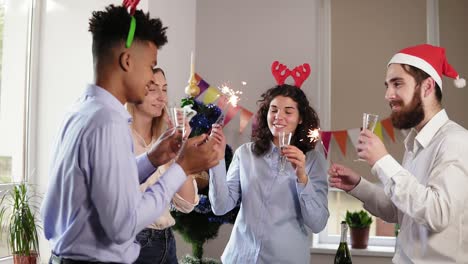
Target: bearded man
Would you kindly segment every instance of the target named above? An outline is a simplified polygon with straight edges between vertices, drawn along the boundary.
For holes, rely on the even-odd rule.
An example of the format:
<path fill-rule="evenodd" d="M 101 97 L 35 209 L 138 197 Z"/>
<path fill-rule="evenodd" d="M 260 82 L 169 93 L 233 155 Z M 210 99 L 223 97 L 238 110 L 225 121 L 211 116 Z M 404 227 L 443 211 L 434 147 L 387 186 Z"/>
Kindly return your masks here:
<path fill-rule="evenodd" d="M 458 74 L 447 61 L 444 48 L 424 44 L 403 49 L 392 57 L 388 65 L 385 83 L 387 88 L 385 96 L 392 111 L 391 118 L 394 127 L 401 129 L 408 129 L 409 133 L 404 142 L 405 152 L 402 164 L 398 163 L 387 151 L 382 141 L 370 131 L 364 129 L 360 134 L 357 148 L 359 157 L 367 162 L 372 167 L 371 172 L 380 179 L 381 184 L 371 183 L 350 169 L 339 164 L 333 164 L 329 170 L 331 187 L 342 189 L 362 201 L 366 210 L 388 222 L 400 224 L 400 232 L 397 239 L 397 245 L 393 259 L 393 263 L 464 263 L 468 258 L 468 193 L 465 188 L 468 184 L 468 130 L 450 120 L 442 106 L 442 74 L 455 79 L 455 86 L 460 88 L 465 86 L 465 80 L 459 78 Z"/>

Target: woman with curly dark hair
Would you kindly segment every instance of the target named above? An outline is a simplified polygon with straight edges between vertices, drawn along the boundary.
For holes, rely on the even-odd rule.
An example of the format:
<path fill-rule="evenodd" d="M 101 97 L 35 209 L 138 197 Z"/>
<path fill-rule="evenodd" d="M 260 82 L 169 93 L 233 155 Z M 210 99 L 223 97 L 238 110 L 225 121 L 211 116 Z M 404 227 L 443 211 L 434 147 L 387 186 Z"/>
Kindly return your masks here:
<path fill-rule="evenodd" d="M 310 255 L 311 231 L 318 234 L 325 226 L 329 216 L 327 194 L 327 163 L 323 155 L 314 149 L 314 144 L 309 143 L 307 136 L 308 129 L 317 128 L 319 124 L 319 119 L 303 91 L 295 86 L 283 84 L 274 87 L 265 92 L 259 102 L 259 109 L 257 113 L 257 125 L 254 129 L 252 137 L 253 141 L 240 146 L 235 153 L 227 175 L 223 162 L 210 170 L 210 185 L 209 196 L 214 214 L 223 214 L 231 210 L 240 200 L 241 206 L 231 236 L 222 256 L 222 263 L 310 263 Z M 279 133 L 284 131 L 292 132 L 291 144 L 281 150 L 279 146 Z M 213 127 L 212 136 L 225 144 L 224 136 L 220 127 Z M 287 161 L 284 170 L 279 169 L 281 155 L 285 156 Z"/>

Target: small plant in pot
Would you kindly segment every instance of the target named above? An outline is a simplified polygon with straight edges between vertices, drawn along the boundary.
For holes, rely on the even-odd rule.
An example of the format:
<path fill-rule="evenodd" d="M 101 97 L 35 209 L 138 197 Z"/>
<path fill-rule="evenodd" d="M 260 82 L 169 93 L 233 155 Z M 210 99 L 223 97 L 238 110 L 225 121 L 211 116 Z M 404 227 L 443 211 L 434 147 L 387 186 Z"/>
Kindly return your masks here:
<path fill-rule="evenodd" d="M 367 248 L 369 236 L 369 231 L 371 223 L 372 225 L 373 220 L 368 212 L 362 210 L 360 211 L 351 212 L 347 211 L 346 214 L 345 220 L 350 228 L 351 240 L 351 247 L 357 249 L 363 249 Z"/>
<path fill-rule="evenodd" d="M 14 184 L 13 188 L 5 192 L 0 199 L 0 232 L 5 232 L 7 237 L 7 242 L 9 249 L 13 256 L 14 263 L 26 263 L 35 264 L 37 260 L 39 250 L 38 235 L 37 231 L 39 228 L 37 217 L 33 209 L 35 204 L 32 198 L 28 184 L 24 183 Z"/>

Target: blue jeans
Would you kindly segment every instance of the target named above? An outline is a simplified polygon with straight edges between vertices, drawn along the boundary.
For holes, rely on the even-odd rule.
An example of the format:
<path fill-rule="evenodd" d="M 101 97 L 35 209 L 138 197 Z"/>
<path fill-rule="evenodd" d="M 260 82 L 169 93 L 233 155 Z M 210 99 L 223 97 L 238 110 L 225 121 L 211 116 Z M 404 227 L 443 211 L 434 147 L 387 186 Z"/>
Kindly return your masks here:
<path fill-rule="evenodd" d="M 176 252 L 176 245 L 174 236 L 171 228 L 167 228 L 163 230 L 158 230 L 149 228 L 145 228 L 136 236 L 136 240 L 141 246 L 141 248 L 139 256 L 135 263 L 138 264 L 177 264 L 178 262 Z"/>

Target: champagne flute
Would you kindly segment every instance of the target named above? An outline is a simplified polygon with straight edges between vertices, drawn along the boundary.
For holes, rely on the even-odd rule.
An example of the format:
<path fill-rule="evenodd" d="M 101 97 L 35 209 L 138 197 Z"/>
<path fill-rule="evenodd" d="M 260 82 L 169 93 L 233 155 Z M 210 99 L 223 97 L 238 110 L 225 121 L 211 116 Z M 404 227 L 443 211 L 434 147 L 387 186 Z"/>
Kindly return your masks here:
<path fill-rule="evenodd" d="M 365 129 L 369 130 L 372 132 L 373 132 L 375 128 L 379 118 L 379 116 L 374 114 L 364 113 L 363 114 L 362 128 Z M 358 157 L 358 159 L 354 160 L 355 162 L 358 161 L 366 161 Z"/>
<path fill-rule="evenodd" d="M 279 143 L 280 151 L 281 151 L 288 145 L 290 145 L 291 140 L 292 136 L 292 132 L 288 132 L 282 131 L 278 133 L 279 139 Z M 284 171 L 286 161 L 286 157 L 280 153 L 280 173 Z"/>
<path fill-rule="evenodd" d="M 182 133 L 182 139 L 184 139 L 186 130 L 185 127 L 185 123 L 186 117 L 185 108 L 181 108 L 173 105 L 168 107 L 168 113 L 171 123 L 171 125 L 175 127 L 175 129 Z"/>

